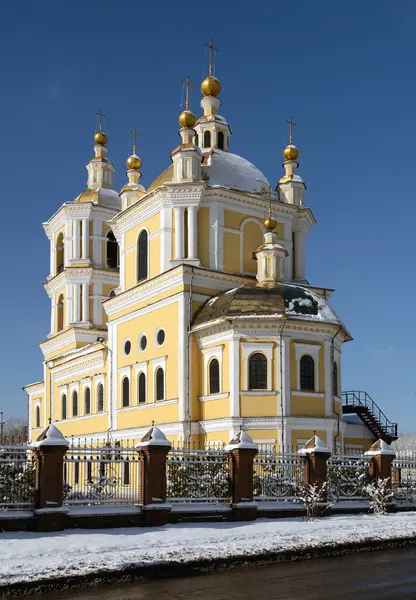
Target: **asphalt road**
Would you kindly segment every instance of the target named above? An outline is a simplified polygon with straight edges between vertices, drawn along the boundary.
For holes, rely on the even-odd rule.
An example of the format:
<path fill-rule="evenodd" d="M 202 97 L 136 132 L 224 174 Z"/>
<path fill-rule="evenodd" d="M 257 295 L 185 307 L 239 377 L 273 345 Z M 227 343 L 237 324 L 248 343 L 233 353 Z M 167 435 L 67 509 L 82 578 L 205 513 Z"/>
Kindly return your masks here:
<path fill-rule="evenodd" d="M 153 600 L 157 598 L 165 600 L 269 600 L 273 599 L 286 600 L 343 600 L 356 598 L 360 600 L 405 599 L 416 599 L 416 549 L 410 548 L 387 551 L 357 554 L 335 557 L 309 560 L 221 572 L 208 575 L 181 579 L 170 579 L 95 588 L 91 590 L 68 593 L 48 594 L 48 600 Z"/>

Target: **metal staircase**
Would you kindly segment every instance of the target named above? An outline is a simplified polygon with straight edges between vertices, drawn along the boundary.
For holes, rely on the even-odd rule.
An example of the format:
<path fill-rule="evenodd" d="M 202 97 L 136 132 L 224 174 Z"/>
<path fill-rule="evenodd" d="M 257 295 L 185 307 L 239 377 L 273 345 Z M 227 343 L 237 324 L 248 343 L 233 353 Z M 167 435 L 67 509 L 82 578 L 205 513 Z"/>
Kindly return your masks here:
<path fill-rule="evenodd" d="M 380 438 L 389 444 L 398 438 L 397 431 L 397 423 L 393 423 L 389 421 L 384 413 L 366 392 L 353 390 L 342 392 L 342 405 L 343 414 L 357 414 L 363 422 L 378 440 Z"/>

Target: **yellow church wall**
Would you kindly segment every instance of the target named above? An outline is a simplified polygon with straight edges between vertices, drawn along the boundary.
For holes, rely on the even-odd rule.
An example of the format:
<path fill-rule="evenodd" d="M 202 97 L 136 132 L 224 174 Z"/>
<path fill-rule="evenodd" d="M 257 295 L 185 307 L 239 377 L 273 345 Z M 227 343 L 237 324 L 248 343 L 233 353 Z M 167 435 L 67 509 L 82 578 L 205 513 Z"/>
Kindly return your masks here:
<path fill-rule="evenodd" d="M 237 230 L 241 230 L 242 223 L 249 217 L 249 215 L 239 212 L 227 209 L 224 209 L 224 227 Z M 284 239 L 284 223 L 278 222 L 276 227 L 276 231 L 280 239 Z M 252 250 L 252 252 L 256 250 L 258 246 Z"/>
<path fill-rule="evenodd" d="M 138 300 L 136 303 L 126 308 L 115 313 L 110 316 L 109 321 L 113 321 L 121 317 L 129 315 L 135 311 L 139 309 L 149 305 L 149 300 L 141 301 Z M 177 287 L 167 291 L 162 291 L 153 297 L 151 302 L 154 303 L 158 302 L 167 298 L 169 298 L 184 291 L 185 287 L 180 283 Z M 194 290 L 195 294 L 197 292 Z"/>
<path fill-rule="evenodd" d="M 230 232 L 226 231 L 224 233 L 224 270 L 236 273 L 240 273 L 240 236 Z"/>
<path fill-rule="evenodd" d="M 321 397 L 323 398 L 312 396 L 308 397 L 302 396 L 297 396 L 293 392 L 291 395 L 291 416 L 314 416 L 325 417 L 325 397 Z"/>
<path fill-rule="evenodd" d="M 209 213 L 209 207 L 201 207 L 198 211 L 197 220 L 198 234 L 197 247 L 198 253 L 198 257 L 200 261 L 202 266 L 209 268 L 210 266 L 210 236 Z"/>
<path fill-rule="evenodd" d="M 230 441 L 230 434 L 228 430 L 222 430 L 224 431 L 206 432 L 204 436 L 203 434 L 201 437 L 202 443 L 213 443 L 218 442 L 226 444 Z"/>
<path fill-rule="evenodd" d="M 63 435 L 69 439 L 74 435 L 75 441 L 78 436 L 82 436 L 97 433 L 106 432 L 108 429 L 108 415 L 92 415 L 94 416 L 83 417 L 76 419 L 61 420 L 56 423 Z"/>
<path fill-rule="evenodd" d="M 257 261 L 251 258 L 251 253 L 256 251 L 258 247 L 262 245 L 263 241 L 262 230 L 260 225 L 260 221 L 258 222 L 249 221 L 244 227 L 243 238 L 243 272 L 256 273 L 257 271 Z"/>
<path fill-rule="evenodd" d="M 296 355 L 295 344 L 302 344 L 302 340 L 290 340 L 290 374 L 291 390 L 298 390 L 298 370 L 300 367 L 300 360 L 296 362 Z M 324 352 L 324 348 L 322 343 L 318 343 L 308 342 L 308 345 L 315 345 L 319 347 L 319 389 L 315 389 L 315 392 L 319 392 L 323 393 L 325 390 L 325 375 Z M 309 354 L 306 347 L 304 354 Z"/>
<path fill-rule="evenodd" d="M 309 440 L 312 436 L 316 434 L 324 443 L 327 443 L 327 434 L 326 430 L 299 429 L 293 429 L 291 436 L 291 445 L 295 448 L 298 444 L 298 440 Z"/>
<path fill-rule="evenodd" d="M 137 427 L 152 426 L 152 420 L 157 425 L 165 423 L 177 422 L 179 414 L 178 404 L 160 405 L 157 403 L 151 403 L 145 408 L 132 407 L 128 409 L 122 409 L 118 411 L 117 420 L 118 429 L 127 429 Z"/>
<path fill-rule="evenodd" d="M 83 346 L 87 345 L 87 342 L 78 342 L 78 346 L 74 340 L 73 342 L 69 343 L 62 347 L 57 348 L 45 354 L 44 360 L 48 361 L 52 359 L 78 347 L 80 348 Z M 49 341 L 55 338 L 53 337 L 48 339 L 48 341 Z M 59 334 L 55 336 L 57 339 Z"/>
<path fill-rule="evenodd" d="M 255 417 L 262 416 L 276 416 L 278 413 L 278 402 L 277 395 L 269 396 L 257 396 L 253 395 L 245 396 L 243 391 L 240 396 L 240 405 L 241 417 L 246 417 L 251 416 Z"/>
<path fill-rule="evenodd" d="M 201 379 L 202 367 L 202 356 L 200 350 L 198 349 L 197 342 L 194 336 L 191 336 L 191 394 L 190 405 L 192 420 L 200 421 L 201 417 L 200 402 L 197 398 L 202 395 Z"/>
<path fill-rule="evenodd" d="M 226 399 L 211 400 L 200 402 L 201 406 L 201 416 L 202 420 L 206 420 L 220 418 L 224 417 L 229 416 L 230 410 L 230 403 L 229 398 L 224 398 Z"/>
<path fill-rule="evenodd" d="M 363 452 L 368 451 L 375 440 L 375 438 L 350 438 L 344 437 L 343 442 L 344 440 L 344 447 L 349 446 L 356 446 L 360 445 L 363 446 Z"/>

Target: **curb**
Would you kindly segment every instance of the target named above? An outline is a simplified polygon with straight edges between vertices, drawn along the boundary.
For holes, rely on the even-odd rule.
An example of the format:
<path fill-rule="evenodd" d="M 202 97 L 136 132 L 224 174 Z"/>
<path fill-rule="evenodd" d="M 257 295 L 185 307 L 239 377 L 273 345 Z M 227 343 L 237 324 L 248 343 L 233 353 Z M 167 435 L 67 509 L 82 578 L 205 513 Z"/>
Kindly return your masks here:
<path fill-rule="evenodd" d="M 188 577 L 211 573 L 216 571 L 251 566 L 272 564 L 324 557 L 337 556 L 347 554 L 368 552 L 398 548 L 409 546 L 416 546 L 416 537 L 405 537 L 385 540 L 374 540 L 344 544 L 329 544 L 325 546 L 305 548 L 303 550 L 281 551 L 250 555 L 238 555 L 226 558 L 193 561 L 188 563 L 176 562 L 162 562 L 151 565 L 132 565 L 113 571 L 99 571 L 86 575 L 40 581 L 23 582 L 0 587 L 0 600 L 27 596 L 31 594 L 44 594 L 53 592 L 86 589 L 104 585 L 111 585 L 146 580 L 153 580 L 182 577 Z"/>

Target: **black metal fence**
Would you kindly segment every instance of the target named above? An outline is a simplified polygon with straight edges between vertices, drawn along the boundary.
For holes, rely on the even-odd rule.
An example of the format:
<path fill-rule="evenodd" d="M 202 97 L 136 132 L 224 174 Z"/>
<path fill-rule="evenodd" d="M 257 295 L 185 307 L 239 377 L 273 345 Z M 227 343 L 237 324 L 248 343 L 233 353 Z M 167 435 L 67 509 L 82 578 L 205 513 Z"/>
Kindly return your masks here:
<path fill-rule="evenodd" d="M 0 445 L 0 510 L 32 508 L 34 506 L 35 474 L 34 456 L 27 446 L 11 445 Z"/>

